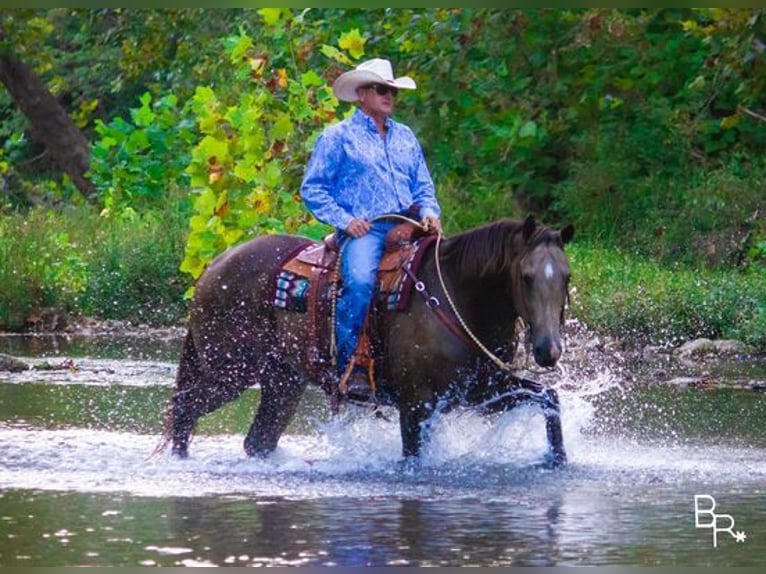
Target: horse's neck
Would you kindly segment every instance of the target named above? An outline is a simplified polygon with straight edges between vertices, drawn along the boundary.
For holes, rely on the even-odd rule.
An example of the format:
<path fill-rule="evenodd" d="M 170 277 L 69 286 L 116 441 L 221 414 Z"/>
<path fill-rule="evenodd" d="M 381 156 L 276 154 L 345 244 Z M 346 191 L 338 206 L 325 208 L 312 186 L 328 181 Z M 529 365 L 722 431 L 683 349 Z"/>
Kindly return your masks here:
<path fill-rule="evenodd" d="M 512 331 L 517 317 L 509 295 L 510 291 L 505 277 L 497 276 L 483 277 L 477 274 L 458 273 L 454 259 L 440 259 L 438 270 L 433 251 L 425 255 L 423 268 L 425 285 L 436 294 L 442 304 L 452 311 L 449 301 L 451 299 L 455 306 L 457 313 L 464 319 L 475 334 L 487 337 L 502 338 Z M 442 281 L 447 292 L 443 293 Z"/>

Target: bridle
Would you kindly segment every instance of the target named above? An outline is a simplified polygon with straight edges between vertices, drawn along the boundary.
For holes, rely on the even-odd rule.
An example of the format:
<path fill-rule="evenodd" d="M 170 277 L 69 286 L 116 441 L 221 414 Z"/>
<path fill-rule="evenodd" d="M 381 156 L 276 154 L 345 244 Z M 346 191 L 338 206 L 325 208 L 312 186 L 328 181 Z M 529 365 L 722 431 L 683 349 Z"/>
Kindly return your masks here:
<path fill-rule="evenodd" d="M 463 341 L 471 344 L 493 362 L 501 371 L 508 372 L 514 370 L 511 364 L 503 360 L 482 343 L 479 338 L 475 335 L 461 315 L 446 286 L 440 263 L 439 251 L 443 235 L 439 232 L 434 249 L 434 262 L 441 289 L 453 314 L 462 330 L 458 335 Z M 437 312 L 439 305 L 438 298 L 428 295 L 423 283 L 416 278 L 409 268 L 405 269 L 415 281 L 416 289 L 425 296 L 427 307 L 436 312 L 442 322 L 455 334 L 455 329 L 451 321 Z M 568 285 L 565 300 L 560 313 L 560 327 L 563 333 L 565 315 L 565 309 L 569 301 Z M 527 332 L 529 332 L 529 327 L 522 317 L 518 317 Z M 549 371 L 556 367 L 543 368 L 543 371 Z M 421 225 L 417 221 L 415 225 Z"/>
<path fill-rule="evenodd" d="M 437 317 L 444 326 L 469 346 L 473 346 L 481 352 L 501 370 L 507 373 L 513 371 L 511 364 L 503 360 L 483 344 L 470 328 L 460 313 L 446 286 L 440 263 L 439 251 L 444 234 L 439 230 L 434 247 L 434 259 L 437 276 L 442 291 L 452 313 L 460 328 L 446 315 L 441 307 L 441 303 L 438 298 L 429 293 L 424 283 L 418 279 L 408 264 L 404 270 L 413 282 L 414 288 L 422 297 L 426 305 Z M 425 225 L 409 217 L 397 214 L 390 214 L 372 219 L 400 219 L 416 226 L 425 231 L 429 231 Z M 565 303 L 562 307 L 560 315 L 560 326 L 563 332 L 565 308 L 569 300 L 569 291 L 567 287 Z M 529 327 L 523 319 L 519 316 L 527 331 L 529 331 Z M 549 371 L 556 367 L 543 369 Z"/>

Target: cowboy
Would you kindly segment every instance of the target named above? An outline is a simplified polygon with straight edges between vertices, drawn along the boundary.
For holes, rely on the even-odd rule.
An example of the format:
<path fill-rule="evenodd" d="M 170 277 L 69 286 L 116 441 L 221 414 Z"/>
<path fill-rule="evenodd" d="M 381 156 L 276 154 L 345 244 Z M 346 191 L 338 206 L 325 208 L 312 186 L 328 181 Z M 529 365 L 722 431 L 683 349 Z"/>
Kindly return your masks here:
<path fill-rule="evenodd" d="M 350 117 L 325 129 L 317 140 L 299 191 L 307 207 L 317 219 L 335 227 L 342 255 L 341 266 L 342 287 L 338 296 L 335 316 L 338 376 L 348 375 L 347 397 L 362 401 L 369 400 L 372 390 L 365 374 L 359 371 L 346 372 L 358 343 L 373 296 L 379 263 L 384 251 L 385 235 L 398 221 L 387 216 L 409 213 L 411 205 L 418 205 L 418 216 L 426 229 L 441 232 L 440 210 L 431 176 L 425 162 L 421 147 L 410 128 L 390 118 L 398 91 L 416 89 L 415 81 L 408 76 L 394 77 L 391 63 L 386 59 L 376 58 L 361 63 L 354 69 L 341 74 L 333 84 L 333 94 L 343 102 L 356 102 L 358 107 Z"/>

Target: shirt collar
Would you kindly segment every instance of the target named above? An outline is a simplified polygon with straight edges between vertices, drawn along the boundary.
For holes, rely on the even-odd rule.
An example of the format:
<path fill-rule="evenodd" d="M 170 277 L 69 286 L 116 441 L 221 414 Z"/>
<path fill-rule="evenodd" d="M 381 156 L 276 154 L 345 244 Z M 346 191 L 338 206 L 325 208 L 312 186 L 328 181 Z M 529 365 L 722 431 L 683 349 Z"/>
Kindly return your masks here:
<path fill-rule="evenodd" d="M 353 121 L 358 124 L 366 127 L 370 131 L 378 135 L 377 127 L 373 119 L 359 108 L 357 108 L 353 116 Z M 393 127 L 394 123 L 390 115 L 386 120 L 385 124 L 388 132 L 390 132 Z"/>

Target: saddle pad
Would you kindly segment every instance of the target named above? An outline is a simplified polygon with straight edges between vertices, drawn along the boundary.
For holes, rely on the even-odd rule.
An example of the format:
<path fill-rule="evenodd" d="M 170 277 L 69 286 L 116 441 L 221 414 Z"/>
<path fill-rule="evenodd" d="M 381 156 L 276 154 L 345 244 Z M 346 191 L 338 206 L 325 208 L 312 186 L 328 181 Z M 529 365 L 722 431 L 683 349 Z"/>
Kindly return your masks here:
<path fill-rule="evenodd" d="M 278 275 L 276 279 L 275 297 L 273 303 L 275 307 L 289 311 L 304 313 L 308 311 L 309 279 L 288 271 L 283 270 Z M 376 288 L 375 297 L 379 310 L 392 311 L 402 310 L 404 299 L 405 274 L 401 274 L 388 290 L 384 291 Z"/>
<path fill-rule="evenodd" d="M 379 274 L 374 299 L 375 306 L 380 311 L 402 311 L 406 309 L 414 282 L 404 271 L 404 266 L 409 265 L 415 272 L 419 266 L 425 247 L 433 241 L 433 235 L 413 243 L 407 250 L 387 254 L 384 258 Z M 304 272 L 304 267 L 294 265 L 296 258 L 291 258 L 276 276 L 275 295 L 273 303 L 276 308 L 297 312 L 307 312 L 309 305 L 308 299 L 311 292 L 309 274 Z M 327 289 L 319 289 L 320 297 L 327 296 Z"/>
<path fill-rule="evenodd" d="M 302 313 L 307 311 L 308 307 L 308 294 L 309 280 L 306 278 L 286 270 L 282 270 L 276 277 L 276 286 L 275 291 L 274 306 L 281 309 Z"/>

